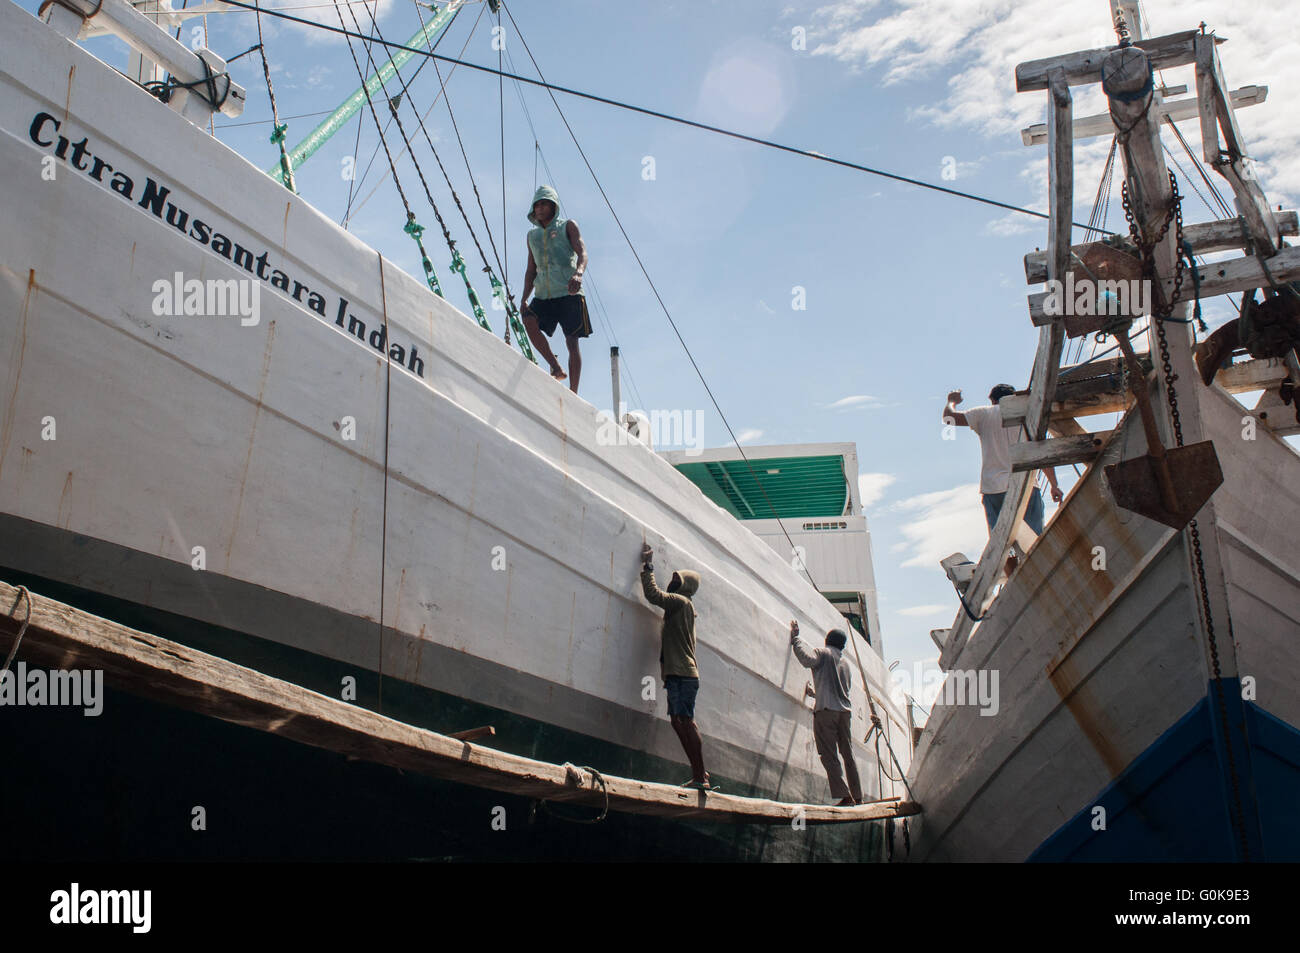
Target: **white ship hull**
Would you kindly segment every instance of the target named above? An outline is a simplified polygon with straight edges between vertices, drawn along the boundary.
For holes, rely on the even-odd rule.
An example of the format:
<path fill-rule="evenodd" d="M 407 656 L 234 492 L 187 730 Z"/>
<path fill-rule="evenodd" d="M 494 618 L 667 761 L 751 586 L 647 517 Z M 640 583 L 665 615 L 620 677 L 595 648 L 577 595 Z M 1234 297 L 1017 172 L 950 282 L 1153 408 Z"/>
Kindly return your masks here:
<path fill-rule="evenodd" d="M 825 800 L 827 783 L 813 748 L 805 672 L 791 657 L 786 631 L 792 617 L 810 634 L 844 624 L 835 610 L 782 559 L 659 457 L 635 442 L 605 447 L 597 410 L 235 153 L 18 8 L 0 7 L 0 176 L 4 223 L 0 245 L 0 566 L 238 632 L 655 757 L 683 763 L 658 681 L 659 615 L 640 595 L 638 552 L 644 540 L 655 546 L 657 568 L 697 568 L 705 579 L 699 597 L 700 725 L 711 772 L 781 798 Z M 156 315 L 154 282 L 183 278 L 251 280 L 260 285 L 260 319 Z M 910 751 L 904 718 L 886 698 L 880 658 L 863 644 L 862 658 L 904 768 Z M 874 754 L 857 752 L 870 796 L 904 793 L 877 783 Z M 865 734 L 865 698 L 855 683 L 855 713 Z M 206 568 L 191 568 L 201 546 Z"/>

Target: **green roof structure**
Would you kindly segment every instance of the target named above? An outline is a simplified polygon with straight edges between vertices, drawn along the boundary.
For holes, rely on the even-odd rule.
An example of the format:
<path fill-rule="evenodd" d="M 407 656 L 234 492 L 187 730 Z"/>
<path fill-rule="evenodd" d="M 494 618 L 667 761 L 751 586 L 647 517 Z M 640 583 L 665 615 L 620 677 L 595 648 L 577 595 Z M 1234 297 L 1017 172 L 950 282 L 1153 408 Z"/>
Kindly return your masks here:
<path fill-rule="evenodd" d="M 676 460 L 674 465 L 716 503 L 740 519 L 837 517 L 846 514 L 850 505 L 850 493 L 841 454 L 779 457 L 752 457 L 747 461 L 738 459 L 691 462 Z"/>

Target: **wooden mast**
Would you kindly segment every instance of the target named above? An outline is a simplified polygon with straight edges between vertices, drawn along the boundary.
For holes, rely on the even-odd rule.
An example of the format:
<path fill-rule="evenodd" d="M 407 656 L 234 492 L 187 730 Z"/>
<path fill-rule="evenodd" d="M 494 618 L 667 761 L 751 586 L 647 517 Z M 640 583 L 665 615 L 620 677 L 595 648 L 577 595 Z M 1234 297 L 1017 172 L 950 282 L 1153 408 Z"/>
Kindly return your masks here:
<path fill-rule="evenodd" d="M 939 665 L 946 670 L 953 666 L 980 616 L 991 602 L 1006 556 L 1021 527 L 1036 477 L 1036 470 L 1014 472 L 1003 505 L 967 590 L 963 606 L 942 646 Z M 1073 121 L 1072 102 L 1066 70 L 1060 66 L 1047 72 L 1050 108 L 1048 137 L 1049 167 L 1051 176 L 1049 242 L 1047 261 L 1049 278 L 1062 279 L 1068 268 L 1071 250 L 1073 203 Z M 1023 424 L 1029 441 L 1042 441 L 1047 433 L 1064 337 L 1063 322 L 1053 321 L 1041 328 Z"/>

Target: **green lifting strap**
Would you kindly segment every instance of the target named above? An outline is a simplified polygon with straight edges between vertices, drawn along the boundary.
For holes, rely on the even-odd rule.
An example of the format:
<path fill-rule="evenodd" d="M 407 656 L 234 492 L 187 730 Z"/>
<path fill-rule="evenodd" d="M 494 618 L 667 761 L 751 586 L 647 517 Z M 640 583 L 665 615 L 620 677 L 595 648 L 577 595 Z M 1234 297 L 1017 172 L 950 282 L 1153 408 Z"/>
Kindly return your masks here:
<path fill-rule="evenodd" d="M 518 311 L 506 295 L 504 287 L 498 278 L 489 270 L 489 277 L 492 287 L 493 296 L 501 303 L 502 309 L 506 311 L 509 323 L 515 334 L 521 353 L 536 365 L 537 361 L 529 342 L 528 336 L 520 321 Z"/>
<path fill-rule="evenodd" d="M 491 331 L 491 327 L 487 320 L 485 312 L 475 291 L 468 279 L 465 262 L 458 249 L 452 246 L 453 258 L 450 266 L 452 271 L 460 274 L 463 279 L 474 316 L 480 325 L 486 330 Z"/>
<path fill-rule="evenodd" d="M 273 124 L 273 129 L 269 142 L 278 146 L 280 153 L 280 166 L 283 182 L 289 190 L 296 193 L 296 185 L 289 157 L 284 144 L 288 126 L 284 123 Z"/>
<path fill-rule="evenodd" d="M 444 296 L 432 264 L 423 246 L 421 237 L 424 227 L 418 224 L 413 213 L 408 213 L 408 220 L 403 230 L 415 240 L 419 249 L 428 284 L 432 291 L 440 297 Z"/>

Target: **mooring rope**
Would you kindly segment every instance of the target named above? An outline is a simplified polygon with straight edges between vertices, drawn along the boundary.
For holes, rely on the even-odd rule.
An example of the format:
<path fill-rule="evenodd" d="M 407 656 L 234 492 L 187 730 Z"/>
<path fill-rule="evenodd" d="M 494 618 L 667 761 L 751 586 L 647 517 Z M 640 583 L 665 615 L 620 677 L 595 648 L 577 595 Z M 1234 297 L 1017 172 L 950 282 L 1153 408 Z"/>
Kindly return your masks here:
<path fill-rule="evenodd" d="M 19 604 L 25 597 L 27 605 L 27 614 L 20 627 L 12 647 L 3 665 L 0 669 L 0 676 L 7 672 L 16 654 L 30 622 L 33 608 L 30 592 L 25 586 L 18 586 L 18 596 L 8 615 L 13 616 Z"/>

